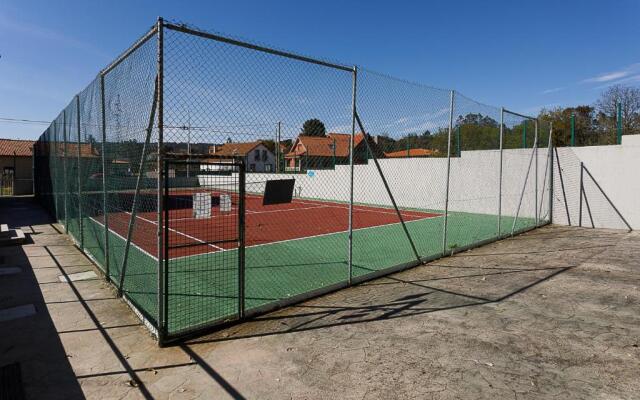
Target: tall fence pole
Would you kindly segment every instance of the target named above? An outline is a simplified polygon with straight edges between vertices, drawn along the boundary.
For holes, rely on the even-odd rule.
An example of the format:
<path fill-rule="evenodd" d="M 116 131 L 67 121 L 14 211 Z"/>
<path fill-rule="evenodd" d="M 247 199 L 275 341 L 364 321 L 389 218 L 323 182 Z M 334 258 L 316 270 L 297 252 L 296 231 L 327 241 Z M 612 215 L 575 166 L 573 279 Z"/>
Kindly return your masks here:
<path fill-rule="evenodd" d="M 583 186 L 583 174 L 584 166 L 582 161 L 580 164 L 580 177 L 579 188 L 580 192 L 579 211 L 579 227 L 582 227 L 582 214 L 583 194 L 584 189 Z"/>
<path fill-rule="evenodd" d="M 620 145 L 622 141 L 622 106 L 621 102 L 617 102 L 616 112 L 617 133 L 617 144 Z"/>
<path fill-rule="evenodd" d="M 550 122 L 550 128 L 548 150 L 548 155 L 549 161 L 548 159 L 549 169 L 549 223 L 553 223 L 553 207 L 554 185 L 554 181 L 553 156 L 554 145 L 553 140 L 553 122 Z"/>
<path fill-rule="evenodd" d="M 451 158 L 451 138 L 453 127 L 454 101 L 455 91 L 452 90 L 450 93 L 450 108 L 449 123 L 448 132 L 447 155 L 446 189 L 445 190 L 445 206 L 443 222 L 443 228 L 442 251 L 443 255 L 446 254 L 447 246 L 447 238 L 448 218 L 449 196 L 450 174 Z"/>
<path fill-rule="evenodd" d="M 280 163 L 281 153 L 280 149 L 281 131 L 281 121 L 277 121 L 276 132 L 276 145 L 275 149 L 276 153 L 276 164 L 275 168 L 277 174 L 281 172 Z"/>
<path fill-rule="evenodd" d="M 502 201 L 502 188 L 503 166 L 503 146 L 504 124 L 504 107 L 501 107 L 500 116 L 499 151 L 499 178 L 498 193 L 498 213 L 497 228 L 498 232 L 497 236 L 500 237 L 501 235 L 501 221 L 502 217 L 501 213 Z"/>
<path fill-rule="evenodd" d="M 109 244 L 109 225 L 108 221 L 106 175 L 107 177 L 106 156 L 106 115 L 105 92 L 104 74 L 100 73 L 100 80 L 101 106 L 102 144 L 101 148 L 102 170 L 102 177 L 103 191 L 102 195 L 103 203 L 104 239 L 105 272 L 107 280 L 110 280 Z"/>
<path fill-rule="evenodd" d="M 158 18 L 157 25 L 157 73 L 158 85 L 157 89 L 158 93 L 157 97 L 158 121 L 157 167 L 157 247 L 158 269 L 158 297 L 157 301 L 158 307 L 158 317 L 157 324 L 159 345 L 162 345 L 165 339 L 167 326 L 166 315 L 167 307 L 165 294 L 166 290 L 168 269 L 164 259 L 165 251 L 163 242 L 169 238 L 164 238 L 163 219 L 163 211 L 165 206 L 163 192 L 163 179 L 162 175 L 164 170 L 163 159 L 163 101 L 164 43 L 163 31 L 164 23 L 162 18 Z"/>
<path fill-rule="evenodd" d="M 352 91 L 352 124 L 351 129 L 349 157 L 350 173 L 349 205 L 348 220 L 348 280 L 350 286 L 352 284 L 353 270 L 353 211 L 354 189 L 354 139 L 356 127 L 356 106 L 357 84 L 357 66 L 353 66 Z M 365 133 L 363 132 L 365 142 L 367 139 Z"/>
<path fill-rule="evenodd" d="M 82 210 L 82 186 L 81 167 L 82 163 L 81 140 L 81 125 L 80 127 L 81 119 L 80 102 L 79 95 L 76 95 L 75 99 L 76 101 L 76 118 L 77 150 L 77 172 L 78 194 L 78 210 L 79 232 L 80 237 L 75 239 L 79 239 L 80 247 L 82 249 L 84 249 L 84 226 Z"/>
<path fill-rule="evenodd" d="M 65 218 L 64 216 L 65 226 L 65 233 L 69 233 L 68 207 L 68 198 L 69 186 L 67 170 L 67 144 L 68 138 L 67 127 L 66 108 L 63 112 L 63 158 L 62 156 L 63 164 L 63 185 L 64 195 L 63 199 Z"/>
<path fill-rule="evenodd" d="M 527 121 L 526 118 L 523 122 L 522 137 L 522 148 L 525 149 L 526 149 L 526 140 L 527 134 L 526 130 L 527 126 Z"/>
<path fill-rule="evenodd" d="M 573 147 L 575 146 L 575 114 L 572 113 L 570 119 L 570 146 Z"/>
<path fill-rule="evenodd" d="M 534 180 L 535 212 L 535 222 L 536 228 L 539 224 L 539 216 L 538 211 L 539 207 L 538 202 L 538 119 L 534 119 L 534 146 L 535 162 L 534 166 L 535 170 Z"/>

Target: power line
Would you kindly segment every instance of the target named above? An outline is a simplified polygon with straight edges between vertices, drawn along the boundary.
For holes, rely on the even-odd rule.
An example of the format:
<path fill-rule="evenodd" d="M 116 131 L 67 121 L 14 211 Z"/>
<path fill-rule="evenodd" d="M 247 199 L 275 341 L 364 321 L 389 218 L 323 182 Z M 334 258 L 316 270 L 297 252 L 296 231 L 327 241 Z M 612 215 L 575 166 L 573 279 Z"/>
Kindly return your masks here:
<path fill-rule="evenodd" d="M 23 119 L 10 118 L 4 117 L 0 117 L 0 122 L 14 123 L 33 124 L 50 124 L 50 121 L 35 120 Z"/>

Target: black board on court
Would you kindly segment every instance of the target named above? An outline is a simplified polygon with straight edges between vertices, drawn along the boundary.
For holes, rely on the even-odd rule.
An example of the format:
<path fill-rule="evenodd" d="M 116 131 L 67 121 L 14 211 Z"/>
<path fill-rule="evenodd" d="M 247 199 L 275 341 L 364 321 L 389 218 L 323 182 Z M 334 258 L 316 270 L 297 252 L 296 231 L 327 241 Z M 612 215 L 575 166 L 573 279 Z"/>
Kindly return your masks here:
<path fill-rule="evenodd" d="M 271 205 L 288 203 L 292 202 L 295 179 L 280 179 L 278 180 L 268 180 L 266 183 L 263 199 L 263 205 Z"/>

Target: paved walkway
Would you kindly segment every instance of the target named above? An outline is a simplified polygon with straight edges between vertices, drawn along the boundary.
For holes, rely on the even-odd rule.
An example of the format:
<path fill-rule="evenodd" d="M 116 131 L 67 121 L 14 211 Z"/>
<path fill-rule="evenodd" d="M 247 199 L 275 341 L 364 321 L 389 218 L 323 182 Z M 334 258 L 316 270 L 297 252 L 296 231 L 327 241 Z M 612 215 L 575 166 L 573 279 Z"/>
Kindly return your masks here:
<path fill-rule="evenodd" d="M 552 226 L 310 301 L 178 346 L 159 349 L 140 322 L 100 277 L 64 283 L 60 278 L 76 273 L 98 271 L 31 199 L 0 199 L 0 221 L 23 227 L 31 242 L 23 246 L 0 248 L 0 276 L 0 366 L 19 362 L 26 399 L 210 399 L 233 398 L 264 399 L 547 399 L 638 399 L 640 384 L 640 234 Z"/>

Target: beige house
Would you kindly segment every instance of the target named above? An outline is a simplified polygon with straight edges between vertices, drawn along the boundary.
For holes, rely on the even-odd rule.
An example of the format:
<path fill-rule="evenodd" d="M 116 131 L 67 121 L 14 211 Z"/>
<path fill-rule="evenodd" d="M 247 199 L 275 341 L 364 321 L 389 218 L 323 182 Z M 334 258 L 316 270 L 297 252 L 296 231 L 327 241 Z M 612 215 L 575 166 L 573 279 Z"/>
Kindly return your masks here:
<path fill-rule="evenodd" d="M 0 139 L 0 195 L 27 195 L 33 193 L 33 177 L 32 152 L 34 141 L 28 140 Z"/>

